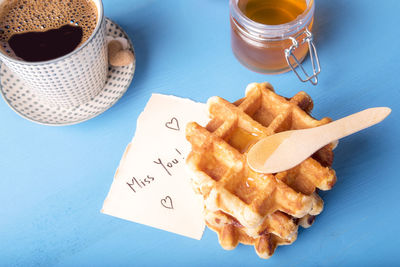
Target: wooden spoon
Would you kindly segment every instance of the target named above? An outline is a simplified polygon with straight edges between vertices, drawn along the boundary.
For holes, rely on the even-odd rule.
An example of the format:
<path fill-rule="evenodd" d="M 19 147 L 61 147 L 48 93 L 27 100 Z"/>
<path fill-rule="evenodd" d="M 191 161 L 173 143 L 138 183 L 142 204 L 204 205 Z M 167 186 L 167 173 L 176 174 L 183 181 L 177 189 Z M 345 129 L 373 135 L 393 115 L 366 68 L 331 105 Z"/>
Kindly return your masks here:
<path fill-rule="evenodd" d="M 376 124 L 380 122 L 390 114 L 391 109 L 387 107 L 378 107 L 367 109 L 362 111 L 324 125 L 317 127 L 308 129 L 287 131 L 276 134 L 262 139 L 252 146 L 247 155 L 247 161 L 251 169 L 257 172 L 264 173 L 275 173 L 287 170 L 299 164 L 325 145 Z"/>

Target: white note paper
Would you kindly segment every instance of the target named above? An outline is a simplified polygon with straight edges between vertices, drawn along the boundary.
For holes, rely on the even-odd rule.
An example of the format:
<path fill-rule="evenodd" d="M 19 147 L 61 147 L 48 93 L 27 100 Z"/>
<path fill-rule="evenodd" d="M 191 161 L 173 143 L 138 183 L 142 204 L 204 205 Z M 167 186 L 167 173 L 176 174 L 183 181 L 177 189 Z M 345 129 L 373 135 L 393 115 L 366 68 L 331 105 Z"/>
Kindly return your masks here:
<path fill-rule="evenodd" d="M 188 122 L 195 121 L 203 125 L 207 124 L 208 118 L 205 104 L 177 97 L 158 94 L 153 94 L 137 121 L 137 129 L 133 139 L 126 149 L 116 173 L 108 195 L 105 200 L 101 212 L 113 216 L 150 226 L 200 240 L 204 230 L 203 204 L 201 197 L 194 193 L 190 181 L 191 177 L 185 166 L 185 159 L 191 148 L 190 143 L 185 138 L 185 127 Z"/>

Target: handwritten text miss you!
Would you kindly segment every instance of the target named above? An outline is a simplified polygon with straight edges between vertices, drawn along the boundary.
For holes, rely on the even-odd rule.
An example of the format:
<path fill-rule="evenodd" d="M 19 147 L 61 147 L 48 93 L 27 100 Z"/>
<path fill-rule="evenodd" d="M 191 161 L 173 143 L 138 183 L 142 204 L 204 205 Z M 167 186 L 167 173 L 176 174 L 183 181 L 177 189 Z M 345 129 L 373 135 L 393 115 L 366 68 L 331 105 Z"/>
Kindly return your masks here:
<path fill-rule="evenodd" d="M 127 182 L 127 184 L 134 193 L 135 193 L 154 182 L 157 178 L 151 175 L 147 175 L 146 177 L 132 177 L 131 182 L 131 183 Z M 155 159 L 153 163 L 159 166 L 170 176 L 172 176 L 171 172 L 175 165 L 176 165 L 182 160 L 177 158 L 181 156 L 183 161 L 184 159 L 181 152 L 176 148 L 175 147 L 175 151 L 178 153 L 177 157 L 176 157 L 169 161 L 164 161 L 160 158 Z M 167 121 L 164 125 L 166 128 L 170 130 L 179 132 L 180 130 L 179 122 L 177 118 L 176 117 L 172 117 L 170 121 Z"/>
<path fill-rule="evenodd" d="M 131 182 L 131 183 L 127 182 L 127 184 L 134 193 L 135 193 L 149 185 L 156 180 L 156 177 L 155 177 L 151 175 L 147 175 L 146 177 L 132 177 Z M 167 175 L 172 176 L 171 170 L 172 171 L 174 167 L 174 166 L 184 160 L 184 158 L 180 159 L 177 158 L 179 157 L 176 157 L 169 161 L 163 161 L 160 157 L 153 161 L 154 164 L 161 167 L 165 172 Z M 177 149 L 174 150 L 177 152 L 182 158 L 182 156 L 181 152 Z"/>

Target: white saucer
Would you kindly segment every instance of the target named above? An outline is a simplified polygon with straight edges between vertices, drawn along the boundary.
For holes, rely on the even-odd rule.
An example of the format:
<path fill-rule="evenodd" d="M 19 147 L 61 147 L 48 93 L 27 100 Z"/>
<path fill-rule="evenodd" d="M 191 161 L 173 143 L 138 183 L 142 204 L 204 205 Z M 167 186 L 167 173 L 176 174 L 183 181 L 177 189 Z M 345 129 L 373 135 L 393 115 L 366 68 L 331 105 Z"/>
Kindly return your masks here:
<path fill-rule="evenodd" d="M 122 67 L 109 67 L 108 79 L 102 91 L 94 98 L 89 102 L 73 108 L 63 108 L 51 106 L 47 102 L 42 101 L 21 82 L 4 64 L 0 63 L 0 91 L 7 104 L 18 114 L 24 118 L 40 124 L 55 126 L 59 126 L 76 124 L 90 119 L 102 113 L 114 105 L 124 94 L 130 85 L 134 74 L 136 61 L 134 61 L 131 65 Z M 134 52 L 132 43 L 127 34 L 115 23 L 107 18 L 106 25 L 107 36 L 116 37 L 123 37 L 127 39 L 129 44 L 130 50 Z"/>

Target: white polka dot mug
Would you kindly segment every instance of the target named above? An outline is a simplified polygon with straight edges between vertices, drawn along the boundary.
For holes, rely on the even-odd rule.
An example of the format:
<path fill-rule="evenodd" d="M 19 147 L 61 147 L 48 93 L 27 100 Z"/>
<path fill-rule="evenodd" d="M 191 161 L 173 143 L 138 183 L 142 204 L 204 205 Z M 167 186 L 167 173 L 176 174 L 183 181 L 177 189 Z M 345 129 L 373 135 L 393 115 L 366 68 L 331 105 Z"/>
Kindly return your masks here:
<path fill-rule="evenodd" d="M 88 40 L 73 51 L 66 55 L 52 60 L 36 62 L 28 62 L 12 57 L 5 52 L 0 51 L 0 60 L 34 92 L 38 98 L 49 103 L 50 105 L 65 108 L 76 107 L 89 101 L 99 94 L 103 87 L 107 78 L 108 68 L 108 58 L 107 51 L 106 32 L 105 28 L 106 24 L 101 0 L 92 0 L 96 5 L 98 14 L 96 27 Z"/>

